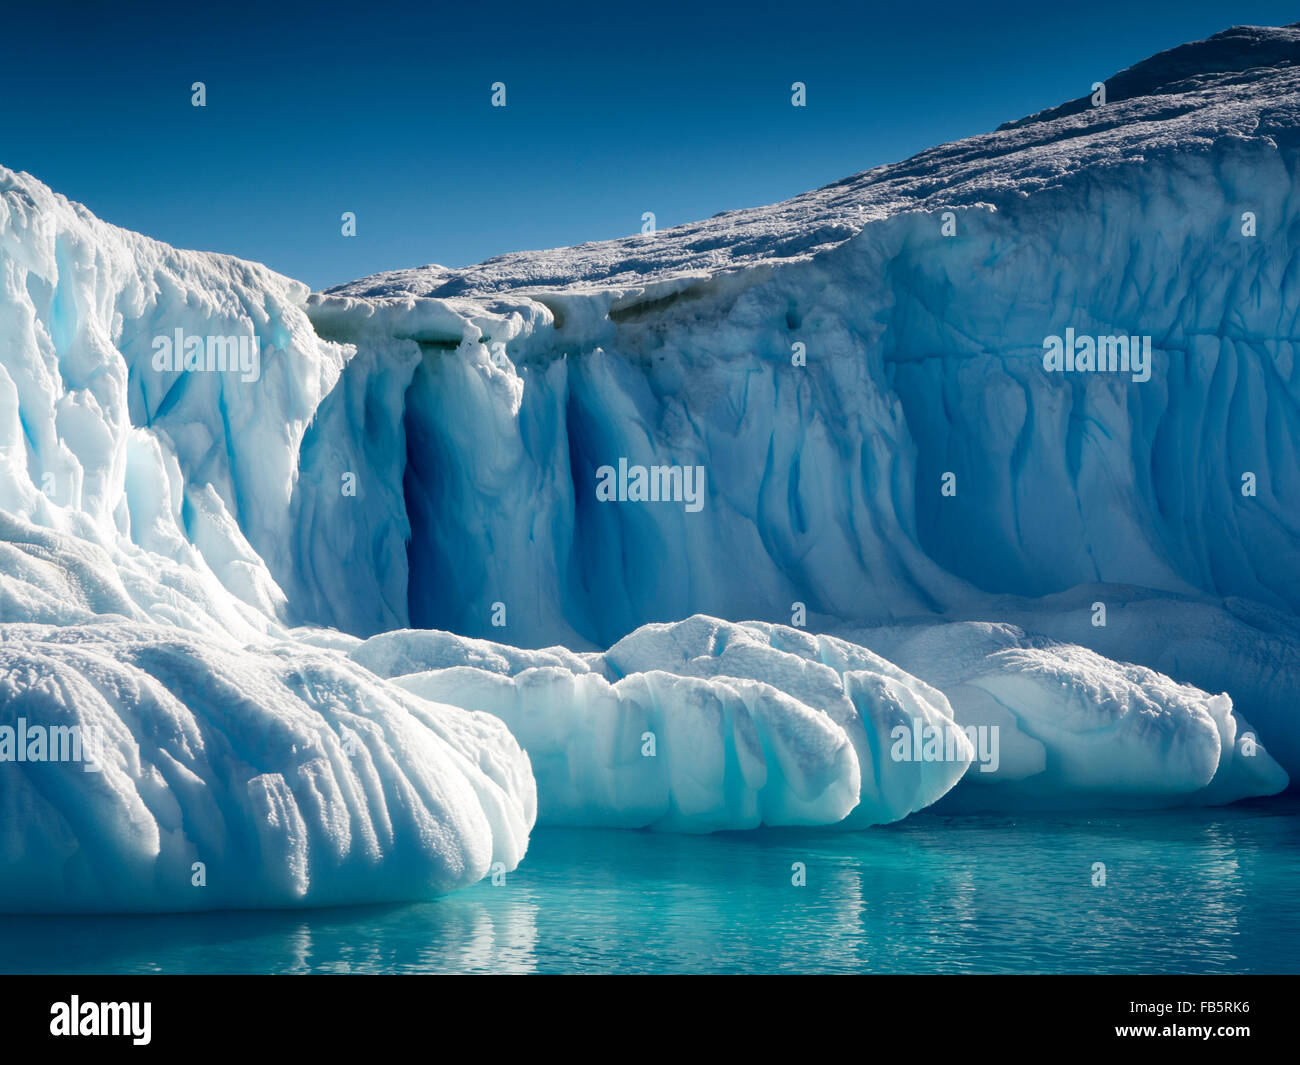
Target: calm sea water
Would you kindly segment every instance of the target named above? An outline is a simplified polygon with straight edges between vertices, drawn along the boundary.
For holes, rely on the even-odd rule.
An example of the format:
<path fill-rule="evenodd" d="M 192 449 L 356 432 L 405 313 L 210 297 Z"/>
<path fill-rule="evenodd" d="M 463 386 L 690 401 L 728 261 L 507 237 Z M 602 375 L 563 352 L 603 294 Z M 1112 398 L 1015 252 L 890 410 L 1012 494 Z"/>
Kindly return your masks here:
<path fill-rule="evenodd" d="M 1078 817 L 950 817 L 921 814 L 895 826 L 851 834 L 788 831 L 689 837 L 642 832 L 538 830 L 524 864 L 501 886 L 482 885 L 424 904 L 307 911 L 117 918 L 0 917 L 0 971 L 25 973 L 578 972 L 1300 972 L 1300 801 L 1284 798 L 1220 809 Z M 1106 886 L 1092 885 L 1095 862 L 1106 865 Z M 807 886 L 792 886 L 796 862 L 806 867 Z"/>

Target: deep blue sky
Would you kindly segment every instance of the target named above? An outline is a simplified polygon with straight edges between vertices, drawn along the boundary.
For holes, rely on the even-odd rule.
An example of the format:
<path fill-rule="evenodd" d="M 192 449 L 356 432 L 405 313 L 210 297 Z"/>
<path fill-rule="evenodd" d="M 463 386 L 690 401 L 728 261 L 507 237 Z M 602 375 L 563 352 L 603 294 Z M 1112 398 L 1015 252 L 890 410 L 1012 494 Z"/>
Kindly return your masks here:
<path fill-rule="evenodd" d="M 466 0 L 459 4 L 285 5 L 270 0 L 257 5 L 85 3 L 85 9 L 9 5 L 0 34 L 0 164 L 29 172 L 107 220 L 180 246 L 237 253 L 320 287 L 383 270 L 435 262 L 462 266 L 505 251 L 580 243 L 639 231 L 642 211 L 655 211 L 660 229 L 734 208 L 771 202 L 1086 93 L 1092 83 L 1154 52 L 1241 23 L 1280 25 L 1300 18 L 1297 6 L 1271 0 L 1099 0 L 1076 4 L 952 0 L 885 4 L 791 0 L 719 6 L 707 0 L 662 0 L 649 4 Z M 341 237 L 339 215 L 348 209 L 358 215 L 358 236 Z M 790 84 L 807 83 L 808 107 L 790 107 Z M 490 107 L 492 82 L 507 83 L 508 107 Z M 190 107 L 190 85 L 207 84 L 208 107 Z"/>

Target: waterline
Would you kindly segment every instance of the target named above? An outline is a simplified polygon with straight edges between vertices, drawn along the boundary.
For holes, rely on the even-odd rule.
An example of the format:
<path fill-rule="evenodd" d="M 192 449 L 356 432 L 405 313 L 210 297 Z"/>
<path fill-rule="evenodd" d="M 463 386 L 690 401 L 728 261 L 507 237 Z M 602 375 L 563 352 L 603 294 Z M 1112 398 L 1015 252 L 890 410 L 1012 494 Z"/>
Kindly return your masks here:
<path fill-rule="evenodd" d="M 897 825 L 854 833 L 783 831 L 695 836 L 620 831 L 538 830 L 523 865 L 498 888 L 487 882 L 434 902 L 401 906 L 153 917 L 0 917 L 0 972 L 999 972 L 1292 972 L 1300 960 L 1300 800 L 1289 797 L 1220 808 L 1148 813 L 1022 817 L 916 815 Z M 805 864 L 807 886 L 792 886 L 791 866 Z M 1106 886 L 1093 886 L 1092 865 L 1106 863 Z"/>

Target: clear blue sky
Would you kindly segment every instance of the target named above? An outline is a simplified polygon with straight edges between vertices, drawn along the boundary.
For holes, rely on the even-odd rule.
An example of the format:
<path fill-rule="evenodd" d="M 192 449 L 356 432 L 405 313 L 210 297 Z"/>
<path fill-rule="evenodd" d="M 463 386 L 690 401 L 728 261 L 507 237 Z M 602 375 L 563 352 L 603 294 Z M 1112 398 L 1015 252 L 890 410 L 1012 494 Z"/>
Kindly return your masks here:
<path fill-rule="evenodd" d="M 1242 23 L 1277 25 L 1300 19 L 1296 6 L 1270 0 L 1096 0 L 1081 4 L 940 2 L 864 3 L 788 0 L 718 5 L 708 0 L 637 4 L 466 0 L 462 3 L 298 5 L 162 3 L 8 6 L 0 33 L 0 163 L 32 174 L 108 220 L 180 246 L 234 253 L 321 287 L 378 271 L 435 262 L 461 266 L 507 251 L 573 244 L 638 232 L 642 211 L 655 211 L 660 229 L 734 208 L 768 203 L 1078 96 L 1104 77 L 1156 51 Z M 358 214 L 358 236 L 339 235 L 344 210 Z M 790 84 L 807 84 L 808 107 L 790 106 Z M 206 82 L 208 107 L 190 106 L 192 82 Z M 490 107 L 490 85 L 506 83 L 508 107 Z"/>

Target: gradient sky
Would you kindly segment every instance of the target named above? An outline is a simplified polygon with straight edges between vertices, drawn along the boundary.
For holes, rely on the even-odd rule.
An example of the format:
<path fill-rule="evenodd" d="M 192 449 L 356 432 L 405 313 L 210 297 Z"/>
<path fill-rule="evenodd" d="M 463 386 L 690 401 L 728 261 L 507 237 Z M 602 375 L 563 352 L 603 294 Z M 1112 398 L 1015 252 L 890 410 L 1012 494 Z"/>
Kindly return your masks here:
<path fill-rule="evenodd" d="M 1241 23 L 1280 25 L 1300 17 L 1295 6 L 1271 0 L 1097 0 L 1073 5 L 1019 2 L 983 5 L 965 0 L 881 4 L 792 0 L 718 6 L 708 0 L 667 0 L 652 4 L 484 2 L 396 4 L 373 0 L 343 9 L 267 2 L 259 4 L 109 4 L 9 7 L 0 36 L 0 164 L 30 173 L 107 220 L 180 246 L 235 253 L 321 287 L 375 272 L 430 263 L 465 265 L 507 251 L 573 244 L 639 232 L 642 211 L 654 211 L 660 229 L 729 209 L 768 203 L 1084 94 L 1091 84 L 1155 52 Z M 792 108 L 789 88 L 796 79 L 807 84 L 808 107 Z M 207 85 L 208 107 L 192 108 L 190 86 L 201 79 Z M 490 85 L 506 82 L 508 107 L 490 107 Z M 342 237 L 339 215 L 357 213 L 358 235 Z"/>

